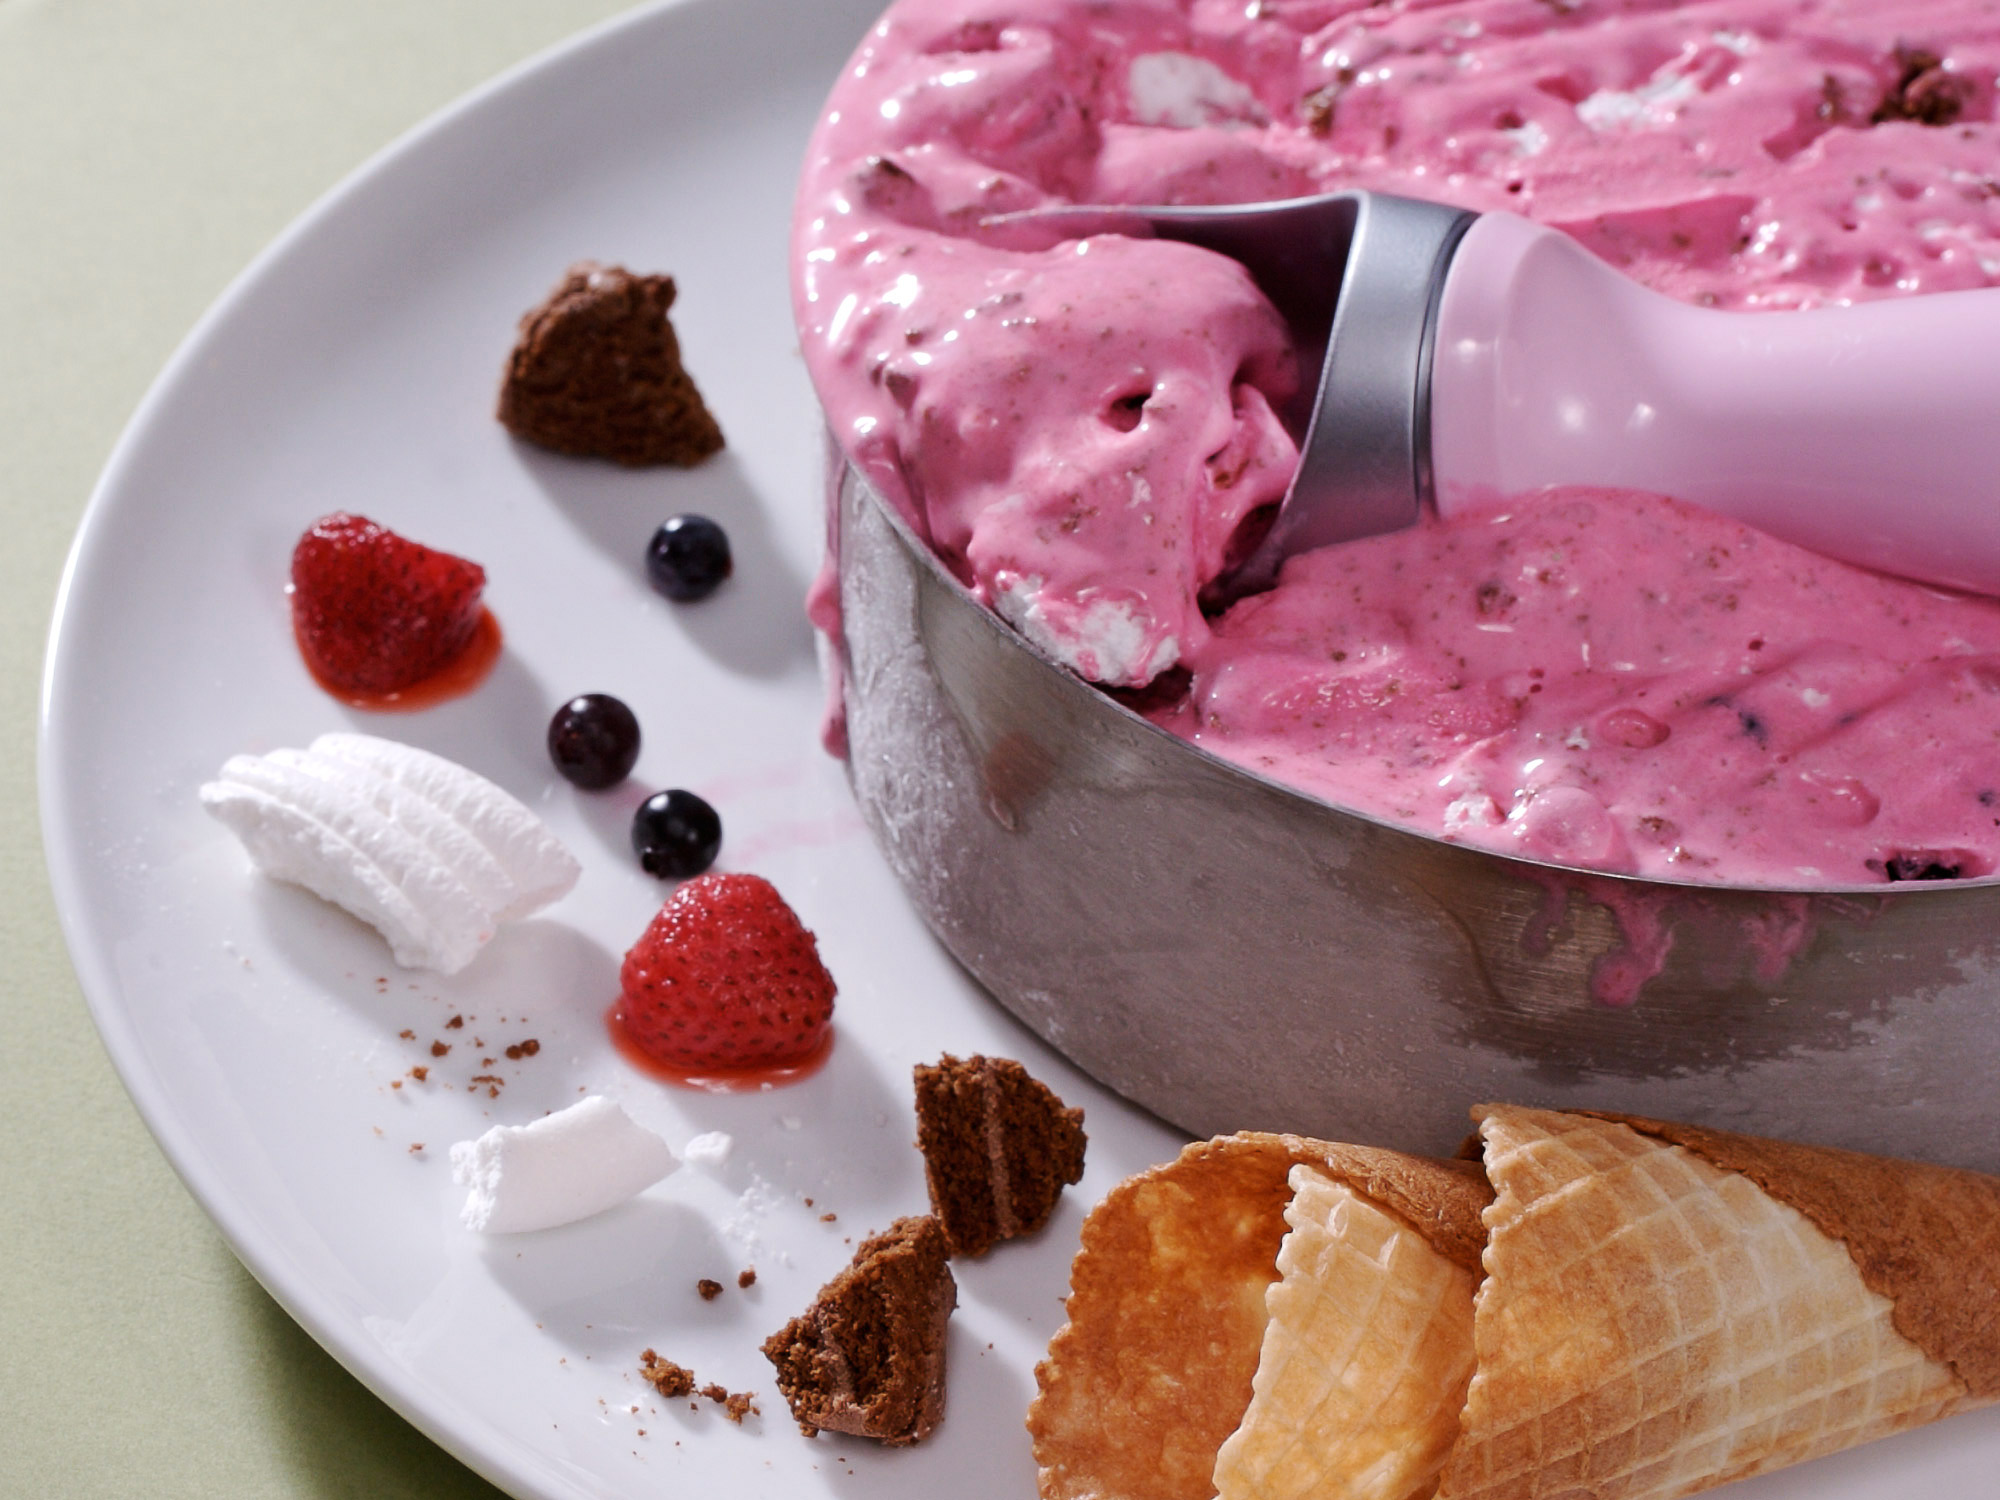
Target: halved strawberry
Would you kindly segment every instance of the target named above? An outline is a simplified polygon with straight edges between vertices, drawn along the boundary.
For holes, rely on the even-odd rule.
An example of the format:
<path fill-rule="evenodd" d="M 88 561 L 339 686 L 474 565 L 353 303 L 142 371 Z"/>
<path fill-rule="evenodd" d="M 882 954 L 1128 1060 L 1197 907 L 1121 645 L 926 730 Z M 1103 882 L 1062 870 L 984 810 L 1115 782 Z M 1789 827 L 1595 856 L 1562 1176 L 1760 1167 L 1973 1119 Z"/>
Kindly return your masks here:
<path fill-rule="evenodd" d="M 331 687 L 384 695 L 412 687 L 450 664 L 471 642 L 479 625 L 485 574 L 480 565 L 404 538 L 364 517 L 336 512 L 315 522 L 296 544 L 291 563 L 291 598 L 295 632 L 308 664 Z"/>
<path fill-rule="evenodd" d="M 830 1023 L 837 986 L 819 958 L 815 939 L 767 880 L 748 874 L 710 874 L 687 882 L 676 891 L 623 960 L 620 1014 L 628 1036 L 646 1055 L 681 1069 L 777 1067 L 806 1060 L 823 1044 Z"/>

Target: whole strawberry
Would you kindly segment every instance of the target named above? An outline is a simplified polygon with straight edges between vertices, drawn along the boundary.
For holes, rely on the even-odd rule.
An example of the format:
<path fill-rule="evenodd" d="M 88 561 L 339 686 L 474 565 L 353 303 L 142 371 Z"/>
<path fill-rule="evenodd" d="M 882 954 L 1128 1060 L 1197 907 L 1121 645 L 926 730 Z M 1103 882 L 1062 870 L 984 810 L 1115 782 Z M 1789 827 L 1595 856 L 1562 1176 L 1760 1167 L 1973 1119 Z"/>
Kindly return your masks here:
<path fill-rule="evenodd" d="M 449 665 L 472 641 L 480 622 L 485 574 L 480 565 L 404 538 L 364 517 L 336 512 L 315 522 L 296 543 L 291 566 L 291 599 L 295 632 L 308 664 L 330 687 L 386 695 L 414 686 Z"/>
<path fill-rule="evenodd" d="M 806 1060 L 823 1044 L 830 1023 L 837 986 L 819 958 L 815 939 L 768 881 L 749 874 L 710 874 L 687 882 L 677 890 L 624 958 L 620 1013 L 629 1038 L 650 1058 L 681 1068 L 748 1068 L 781 1066 Z"/>

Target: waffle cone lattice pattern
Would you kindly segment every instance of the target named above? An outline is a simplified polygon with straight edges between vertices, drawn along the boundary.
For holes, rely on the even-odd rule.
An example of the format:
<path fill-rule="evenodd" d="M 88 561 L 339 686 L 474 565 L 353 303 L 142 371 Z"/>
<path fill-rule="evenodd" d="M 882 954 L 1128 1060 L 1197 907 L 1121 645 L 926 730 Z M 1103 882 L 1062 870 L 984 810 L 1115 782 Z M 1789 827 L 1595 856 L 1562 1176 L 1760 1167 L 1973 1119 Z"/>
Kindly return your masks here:
<path fill-rule="evenodd" d="M 1663 1500 L 1848 1447 L 1934 1419 L 1963 1404 L 1964 1384 L 1895 1331 L 1889 1301 L 1867 1289 L 1845 1248 L 1743 1177 L 1618 1124 L 1576 1116 L 1504 1107 L 1487 1112 L 1482 1125 L 1488 1174 L 1496 1189 L 1475 1324 L 1478 1370 L 1469 1387 L 1460 1440 L 1445 1468 L 1438 1500 Z"/>
<path fill-rule="evenodd" d="M 1214 1478 L 1220 1500 L 1401 1500 L 1430 1493 L 1459 1425 L 1459 1413 L 1473 1365 L 1473 1275 L 1434 1251 L 1421 1236 L 1344 1186 L 1301 1164 L 1291 1169 L 1287 1233 L 1276 1261 L 1281 1278 L 1266 1293 L 1269 1313 L 1249 1409 L 1218 1455 Z"/>

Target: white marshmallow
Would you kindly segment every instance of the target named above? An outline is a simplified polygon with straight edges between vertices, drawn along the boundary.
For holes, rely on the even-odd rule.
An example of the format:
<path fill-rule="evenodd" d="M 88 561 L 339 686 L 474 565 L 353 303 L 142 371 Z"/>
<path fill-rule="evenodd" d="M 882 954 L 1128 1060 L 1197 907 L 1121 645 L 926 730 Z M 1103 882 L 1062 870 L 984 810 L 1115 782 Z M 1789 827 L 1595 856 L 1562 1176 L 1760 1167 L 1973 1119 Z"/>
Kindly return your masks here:
<path fill-rule="evenodd" d="M 426 751 L 369 735 L 323 734 L 307 750 L 281 749 L 264 756 L 233 756 L 199 793 L 203 806 L 236 834 L 260 870 L 304 887 L 378 928 L 398 964 L 450 974 L 464 968 L 504 921 L 525 916 L 568 893 L 581 868 L 536 816 L 505 791 L 461 766 Z"/>
<path fill-rule="evenodd" d="M 475 1140 L 453 1144 L 450 1153 L 454 1181 L 470 1189 L 460 1217 L 468 1229 L 489 1233 L 517 1233 L 549 1228 L 589 1217 L 624 1202 L 674 1171 L 680 1164 L 662 1137 L 632 1121 L 620 1105 L 600 1096 L 590 1096 L 567 1108 L 524 1126 L 496 1126 Z"/>

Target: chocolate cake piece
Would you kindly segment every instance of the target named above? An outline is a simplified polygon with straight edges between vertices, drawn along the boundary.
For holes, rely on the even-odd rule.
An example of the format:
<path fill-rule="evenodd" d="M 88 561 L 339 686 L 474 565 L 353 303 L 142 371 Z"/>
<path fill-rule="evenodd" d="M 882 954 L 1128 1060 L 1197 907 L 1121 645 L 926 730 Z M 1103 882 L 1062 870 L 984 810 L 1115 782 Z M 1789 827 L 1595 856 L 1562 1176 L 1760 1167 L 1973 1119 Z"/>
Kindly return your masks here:
<path fill-rule="evenodd" d="M 1049 1219 L 1064 1186 L 1081 1179 L 1086 1142 L 1081 1109 L 1070 1108 L 1015 1061 L 974 1056 L 963 1061 L 946 1054 L 936 1066 L 919 1065 L 915 1070 L 918 1144 L 923 1155 L 932 1207 L 954 1255 L 982 1256 L 997 1241 L 1037 1231 Z"/>
<path fill-rule="evenodd" d="M 851 1263 L 822 1289 L 812 1306 L 763 1343 L 763 1352 L 777 1370 L 777 1383 L 802 1431 L 810 1436 L 826 1430 L 873 1438 L 893 1447 L 911 1444 L 930 1434 L 944 1413 L 947 1322 L 957 1300 L 943 1233 L 936 1220 L 928 1216 L 897 1219 L 887 1231 L 863 1242 Z"/>
<path fill-rule="evenodd" d="M 696 464 L 725 445 L 720 429 L 682 365 L 678 342 L 667 314 L 677 294 L 672 278 L 582 262 L 572 267 L 547 301 L 524 316 L 504 377 L 496 415 L 517 437 L 561 453 L 610 459 L 629 466 Z"/>

